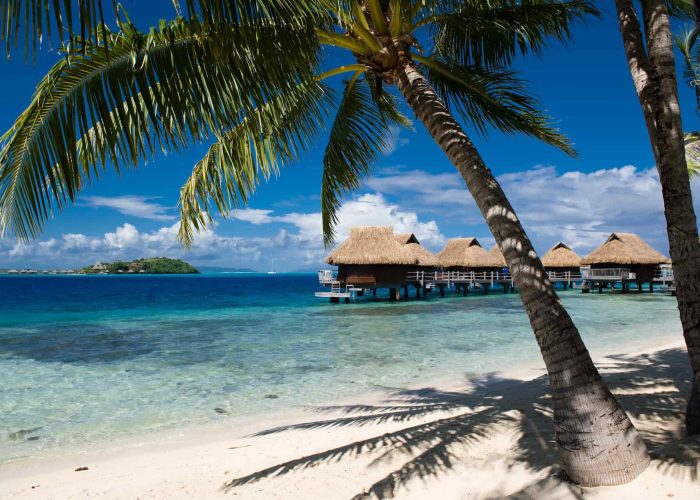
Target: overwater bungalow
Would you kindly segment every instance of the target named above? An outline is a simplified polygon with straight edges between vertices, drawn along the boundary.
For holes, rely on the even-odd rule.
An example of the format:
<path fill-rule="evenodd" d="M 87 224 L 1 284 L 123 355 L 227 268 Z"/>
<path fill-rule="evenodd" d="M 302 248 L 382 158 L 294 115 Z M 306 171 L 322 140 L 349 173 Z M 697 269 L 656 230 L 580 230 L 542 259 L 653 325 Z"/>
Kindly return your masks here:
<path fill-rule="evenodd" d="M 582 269 L 583 279 L 592 287 L 597 286 L 600 293 L 605 285 L 621 283 L 623 293 L 627 292 L 630 283 L 636 283 L 638 291 L 641 291 L 643 283 L 648 283 L 650 292 L 653 291 L 653 282 L 656 271 L 660 265 L 670 263 L 669 259 L 654 249 L 636 234 L 615 232 L 611 234 L 603 244 L 581 260 L 581 266 L 590 266 L 590 269 Z"/>
<path fill-rule="evenodd" d="M 369 288 L 376 292 L 376 288 L 389 288 L 391 300 L 398 300 L 400 296 L 400 287 L 404 286 L 407 293 L 407 274 L 422 265 L 435 266 L 434 256 L 420 246 L 414 236 L 416 243 L 401 244 L 394 235 L 391 227 L 371 227 L 355 227 L 351 229 L 349 238 L 342 243 L 326 260 L 327 264 L 339 266 L 336 279 L 340 287 Z M 411 241 L 410 237 L 404 241 Z"/>
<path fill-rule="evenodd" d="M 495 255 L 484 249 L 476 238 L 456 238 L 448 241 L 445 247 L 436 254 L 440 267 L 444 270 L 442 278 L 437 285 L 440 289 L 440 293 L 444 296 L 444 287 L 454 286 L 459 293 L 460 289 L 465 296 L 471 286 L 481 287 L 487 294 L 490 287 L 495 284 L 502 284 L 504 292 L 511 289 L 511 279 L 509 273 L 504 273 L 505 261 L 502 256 Z"/>
<path fill-rule="evenodd" d="M 414 286 L 416 290 L 416 298 L 419 298 L 422 289 L 424 297 L 428 293 L 428 289 L 424 286 L 426 275 L 430 275 L 435 273 L 439 266 L 439 262 L 436 256 L 427 249 L 421 245 L 413 233 L 409 234 L 400 234 L 395 236 L 395 239 L 403 245 L 411 254 L 416 260 L 416 266 L 414 266 L 414 270 L 407 273 L 406 282 L 403 286 L 404 288 L 404 297 L 408 299 L 408 285 Z"/>
<path fill-rule="evenodd" d="M 436 256 L 441 267 L 448 270 L 471 271 L 479 272 L 490 271 L 498 271 L 502 270 L 504 261 L 484 249 L 476 238 L 456 238 L 448 241 L 446 245 Z"/>
<path fill-rule="evenodd" d="M 570 285 L 580 277 L 581 257 L 577 254 L 567 245 L 560 241 L 547 251 L 541 259 L 543 265 L 549 276 L 550 280 L 563 283 L 565 288 Z"/>

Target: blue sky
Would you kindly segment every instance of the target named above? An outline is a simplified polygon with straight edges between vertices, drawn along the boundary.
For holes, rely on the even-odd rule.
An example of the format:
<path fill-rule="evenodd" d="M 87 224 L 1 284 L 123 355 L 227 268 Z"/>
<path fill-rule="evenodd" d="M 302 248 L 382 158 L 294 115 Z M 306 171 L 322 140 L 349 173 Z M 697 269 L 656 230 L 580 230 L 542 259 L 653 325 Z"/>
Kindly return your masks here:
<path fill-rule="evenodd" d="M 573 40 L 565 46 L 553 44 L 539 57 L 521 58 L 516 65 L 559 128 L 571 138 L 580 154 L 577 160 L 530 138 L 492 133 L 486 138 L 471 133 L 487 164 L 498 177 L 540 253 L 562 239 L 584 255 L 613 231 L 636 231 L 664 253 L 667 248 L 660 190 L 642 117 L 626 64 L 612 4 L 605 3 L 602 20 L 591 19 L 575 28 Z M 47 223 L 43 237 L 27 245 L 8 237 L 0 240 L 0 267 L 72 267 L 102 260 L 157 255 L 182 257 L 198 265 L 267 269 L 274 258 L 278 269 L 285 271 L 319 268 L 326 253 L 321 242 L 319 192 L 325 135 L 320 135 L 314 148 L 297 163 L 283 169 L 279 177 L 262 186 L 250 202 L 249 209 L 238 211 L 228 221 L 218 217 L 214 227 L 199 238 L 191 252 L 184 251 L 175 240 L 178 193 L 194 165 L 205 153 L 209 144 L 198 145 L 181 154 L 157 157 L 136 171 L 108 175 L 81 193 L 76 203 Z M 339 235 L 347 234 L 349 226 L 361 224 L 392 224 L 396 231 L 414 231 L 430 250 L 438 250 L 449 237 L 477 236 L 486 247 L 494 242 L 459 177 L 419 122 L 414 123 L 415 131 L 395 131 L 391 147 L 380 157 L 370 178 L 346 200 L 340 212 Z M 20 52 L 10 62 L 0 61 L 0 128 L 6 130 L 29 101 L 35 85 L 58 56 L 46 48 L 35 65 L 26 64 Z M 137 2 L 123 1 L 134 21 L 145 27 L 164 17 L 171 17 L 172 9 L 170 1 Z M 698 130 L 693 92 L 681 81 L 680 90 L 685 130 Z M 327 64 L 348 62 L 344 55 L 325 53 Z M 698 200 L 700 188 L 695 180 L 693 188 Z"/>

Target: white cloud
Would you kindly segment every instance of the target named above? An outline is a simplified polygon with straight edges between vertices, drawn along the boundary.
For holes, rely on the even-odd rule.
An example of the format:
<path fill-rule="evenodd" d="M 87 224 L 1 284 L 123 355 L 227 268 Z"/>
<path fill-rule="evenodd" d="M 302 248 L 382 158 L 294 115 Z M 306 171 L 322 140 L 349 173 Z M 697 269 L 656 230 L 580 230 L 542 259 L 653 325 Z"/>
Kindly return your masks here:
<path fill-rule="evenodd" d="M 155 220 L 174 220 L 175 216 L 168 214 L 170 208 L 150 201 L 158 198 L 154 197 L 127 195 L 123 196 L 108 197 L 96 196 L 86 197 L 80 200 L 90 207 L 97 208 L 111 208 L 123 214 L 140 218 Z"/>
<path fill-rule="evenodd" d="M 347 201 L 340 207 L 337 213 L 339 222 L 336 228 L 336 232 L 339 240 L 347 237 L 351 227 L 361 225 L 388 225 L 393 226 L 396 232 L 413 232 L 424 243 L 430 245 L 436 245 L 444 243 L 444 237 L 440 232 L 436 221 L 420 222 L 416 212 L 403 210 L 399 205 L 389 203 L 381 193 L 368 193 Z M 293 238 L 300 242 L 322 248 L 322 219 L 320 213 L 290 213 L 282 215 L 274 215 L 274 211 L 248 208 L 234 211 L 233 218 L 257 225 L 263 224 L 282 223 L 291 225 L 296 228 L 296 233 L 290 234 L 285 232 L 284 238 Z"/>
<path fill-rule="evenodd" d="M 231 214 L 232 218 L 243 221 L 249 222 L 256 225 L 265 224 L 272 222 L 270 215 L 273 211 L 271 210 L 267 210 L 246 208 L 244 209 L 239 209 L 233 210 Z"/>
<path fill-rule="evenodd" d="M 615 231 L 636 232 L 660 250 L 667 250 L 667 242 L 661 188 L 656 168 L 639 170 L 632 165 L 618 168 L 602 169 L 590 173 L 572 172 L 560 174 L 552 167 L 539 167 L 529 171 L 502 175 L 499 179 L 521 219 L 534 238 L 549 241 L 563 239 L 581 251 L 588 251 L 600 244 L 609 233 Z"/>
<path fill-rule="evenodd" d="M 432 174 L 424 170 L 403 170 L 397 167 L 391 167 L 381 171 L 376 175 L 367 179 L 364 184 L 371 190 L 386 194 L 410 194 L 415 201 L 421 206 L 430 207 L 441 207 L 457 205 L 461 207 L 476 207 L 468 191 L 464 182 L 457 173 L 448 173 Z"/>
<path fill-rule="evenodd" d="M 98 260 L 106 261 L 154 256 L 181 257 L 196 264 L 267 269 L 273 257 L 278 270 L 291 270 L 319 266 L 327 252 L 323 246 L 320 213 L 280 212 L 275 210 L 251 208 L 232 212 L 235 221 L 223 223 L 228 231 L 237 231 L 244 223 L 254 224 L 265 236 L 248 237 L 223 235 L 221 224 L 198 234 L 190 251 L 185 251 L 177 239 L 178 223 L 169 224 L 153 231 L 141 231 L 135 224 L 125 223 L 99 236 L 71 233 L 23 245 L 9 239 L 0 239 L 0 267 L 72 267 L 86 265 Z M 638 169 L 632 166 L 587 172 L 558 173 L 554 167 L 537 167 L 530 170 L 500 175 L 499 180 L 538 250 L 542 252 L 561 238 L 584 255 L 613 231 L 631 231 L 639 234 L 661 251 L 666 251 L 667 246 L 660 185 L 655 169 Z M 407 170 L 403 167 L 385 170 L 366 182 L 372 191 L 347 200 L 339 209 L 338 242 L 347 237 L 351 227 L 359 225 L 392 225 L 395 232 L 414 232 L 423 244 L 435 251 L 447 240 L 438 224 L 447 220 L 458 221 L 449 237 L 481 235 L 480 240 L 486 247 L 492 243 L 482 219 L 458 174 L 444 173 L 432 174 L 422 170 Z M 700 199 L 700 180 L 693 183 L 695 199 Z M 410 210 L 400 202 L 388 201 L 386 194 L 397 200 L 410 200 Z M 436 221 L 432 216 L 432 212 L 441 214 Z"/>
<path fill-rule="evenodd" d="M 134 224 L 126 223 L 100 236 L 90 236 L 75 233 L 65 234 L 61 237 L 25 244 L 14 243 L 8 240 L 0 240 L 0 267 L 16 265 L 44 268 L 51 267 L 76 267 L 90 264 L 97 260 L 108 261 L 158 256 L 181 257 L 196 264 L 266 269 L 271 259 L 275 259 L 277 269 L 288 270 L 319 266 L 327 252 L 323 245 L 320 213 L 290 213 L 277 215 L 271 210 L 248 209 L 239 211 L 234 215 L 236 219 L 258 225 L 271 224 L 282 225 L 272 237 L 245 237 L 220 235 L 216 226 L 197 234 L 191 249 L 185 250 L 177 239 L 179 222 L 150 232 L 142 232 Z M 366 194 L 343 204 L 338 213 L 340 222 L 338 228 L 339 240 L 348 236 L 350 227 L 357 225 L 392 225 L 397 232 L 414 232 L 423 243 L 435 246 L 445 241 L 435 221 L 422 222 L 415 212 L 406 211 L 377 194 Z"/>
<path fill-rule="evenodd" d="M 93 237 L 81 234 L 66 234 L 61 237 L 25 244 L 15 243 L 8 240 L 0 240 L 0 267 L 10 266 L 17 264 L 39 268 L 72 267 L 84 266 L 97 260 L 108 261 L 160 256 L 179 257 L 196 262 L 213 265 L 252 266 L 261 258 L 263 248 L 275 246 L 271 239 L 230 237 L 219 235 L 212 228 L 197 235 L 191 249 L 187 251 L 176 238 L 180 222 L 149 232 L 142 232 L 134 225 L 126 223 L 99 237 Z"/>
<path fill-rule="evenodd" d="M 390 130 L 390 136 L 386 144 L 386 147 L 382 150 L 382 154 L 386 156 L 390 156 L 392 154 L 400 147 L 408 145 L 410 143 L 409 139 L 401 136 L 401 132 L 405 130 L 404 128 L 397 126 L 391 126 L 389 130 Z"/>
<path fill-rule="evenodd" d="M 122 226 L 117 228 L 114 233 L 106 233 L 104 236 L 104 242 L 108 248 L 121 249 L 132 247 L 140 241 L 141 235 L 134 225 L 126 223 Z"/>
<path fill-rule="evenodd" d="M 666 251 L 667 241 L 661 189 L 656 168 L 638 169 L 633 166 L 603 169 L 588 173 L 577 171 L 559 174 L 554 167 L 538 166 L 530 170 L 500 175 L 498 179 L 537 248 L 543 252 L 560 238 L 584 254 L 599 244 L 612 231 L 626 231 L 638 233 L 659 250 Z M 426 209 L 443 212 L 443 217 L 454 218 L 456 213 L 450 208 L 456 205 L 461 206 L 457 216 L 467 225 L 484 222 L 458 173 L 432 174 L 423 170 L 404 170 L 391 169 L 367 180 L 365 185 L 371 189 L 401 197 L 409 196 Z M 700 181 L 694 181 L 693 186 L 696 212 L 700 214 Z"/>
<path fill-rule="evenodd" d="M 389 203 L 382 194 L 376 193 L 372 194 L 366 194 L 345 203 L 338 212 L 339 223 L 337 229 L 338 235 L 342 238 L 348 237 L 351 227 L 361 225 L 388 225 L 393 227 L 396 233 L 413 232 L 422 244 L 434 247 L 445 243 L 445 237 L 440 231 L 436 221 L 420 222 L 417 212 L 404 210 L 399 205 Z"/>

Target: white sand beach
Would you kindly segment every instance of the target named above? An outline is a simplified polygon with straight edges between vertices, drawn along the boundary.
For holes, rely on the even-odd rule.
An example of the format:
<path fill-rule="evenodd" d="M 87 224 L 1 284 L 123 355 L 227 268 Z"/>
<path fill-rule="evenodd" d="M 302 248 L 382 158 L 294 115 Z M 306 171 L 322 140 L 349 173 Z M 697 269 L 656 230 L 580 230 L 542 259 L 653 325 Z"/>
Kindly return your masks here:
<path fill-rule="evenodd" d="M 681 441 L 682 413 L 690 385 L 690 371 L 681 339 L 629 354 L 593 352 L 596 363 L 647 442 L 654 461 L 635 481 L 618 487 L 582 488 L 559 479 L 546 382 L 542 368 L 535 367 L 496 374 L 477 380 L 425 385 L 370 395 L 352 402 L 294 412 L 281 417 L 186 430 L 165 434 L 153 434 L 104 450 L 17 462 L 0 466 L 0 498 L 240 498 L 267 499 L 380 497 L 457 499 L 462 498 L 654 498 L 695 499 L 700 497 L 700 439 Z"/>

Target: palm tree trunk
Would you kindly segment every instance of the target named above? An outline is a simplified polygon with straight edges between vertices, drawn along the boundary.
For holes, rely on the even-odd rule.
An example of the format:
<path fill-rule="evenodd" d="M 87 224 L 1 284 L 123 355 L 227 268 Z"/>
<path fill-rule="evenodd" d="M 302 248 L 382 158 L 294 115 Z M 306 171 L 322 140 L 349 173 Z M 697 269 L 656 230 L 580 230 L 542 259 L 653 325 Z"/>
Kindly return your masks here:
<path fill-rule="evenodd" d="M 653 86 L 651 82 L 651 70 L 644 46 L 644 39 L 634 11 L 632 0 L 616 0 L 619 24 L 629 68 L 643 111 L 643 115 L 646 123 L 651 146 L 654 156 L 658 156 L 656 141 L 656 128 L 653 113 L 652 101 L 653 97 Z"/>
<path fill-rule="evenodd" d="M 524 230 L 498 182 L 484 163 L 475 147 L 441 100 L 409 60 L 397 71 L 396 82 L 407 102 L 462 176 L 505 257 L 528 315 L 548 371 L 553 403 L 555 431 L 563 469 L 571 480 L 586 486 L 621 484 L 630 481 L 644 470 L 649 462 L 646 448 L 629 419 L 601 378 L 574 324 L 558 298 Z"/>
<path fill-rule="evenodd" d="M 700 434 L 700 311 L 700 245 L 696 217 L 694 211 L 685 155 L 684 138 L 678 98 L 672 37 L 668 12 L 663 0 L 643 0 L 642 5 L 648 51 L 647 55 L 641 35 L 641 29 L 631 0 L 616 0 L 619 22 L 628 62 L 650 137 L 662 188 L 667 229 L 679 310 L 685 340 L 694 375 L 694 380 L 688 402 L 686 414 L 686 431 L 688 435 Z"/>

